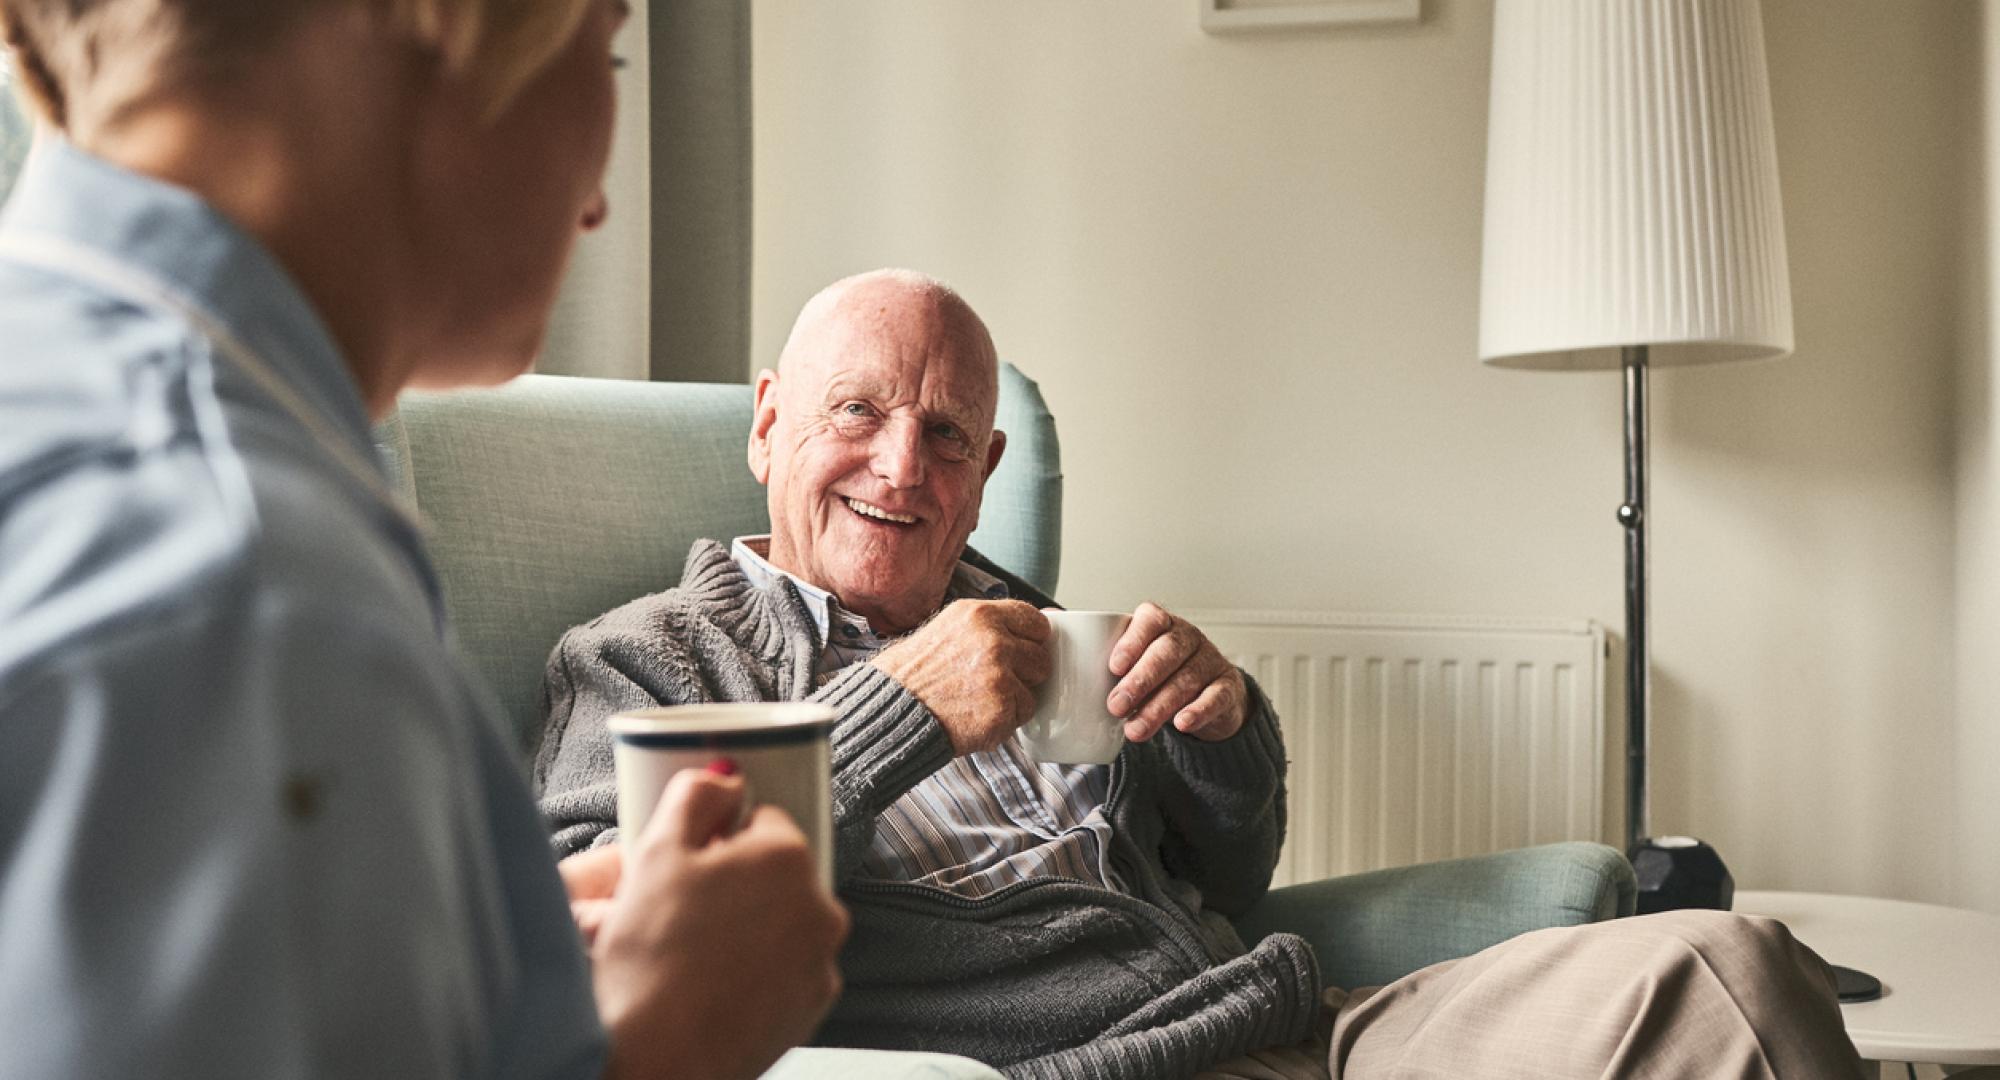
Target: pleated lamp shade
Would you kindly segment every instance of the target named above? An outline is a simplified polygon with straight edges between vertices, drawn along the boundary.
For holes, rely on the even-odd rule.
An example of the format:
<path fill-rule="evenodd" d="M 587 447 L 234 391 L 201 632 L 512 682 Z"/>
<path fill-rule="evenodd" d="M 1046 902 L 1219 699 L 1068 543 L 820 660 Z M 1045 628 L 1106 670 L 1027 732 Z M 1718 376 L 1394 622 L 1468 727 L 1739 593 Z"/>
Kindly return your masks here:
<path fill-rule="evenodd" d="M 1792 351 L 1793 337 L 1789 281 L 1760 11 L 1756 0 L 1496 0 L 1491 86 L 1479 355 L 1496 366 L 1564 370 L 1619 368 L 1621 347 L 1647 344 L 1653 366 L 1775 357 Z"/>

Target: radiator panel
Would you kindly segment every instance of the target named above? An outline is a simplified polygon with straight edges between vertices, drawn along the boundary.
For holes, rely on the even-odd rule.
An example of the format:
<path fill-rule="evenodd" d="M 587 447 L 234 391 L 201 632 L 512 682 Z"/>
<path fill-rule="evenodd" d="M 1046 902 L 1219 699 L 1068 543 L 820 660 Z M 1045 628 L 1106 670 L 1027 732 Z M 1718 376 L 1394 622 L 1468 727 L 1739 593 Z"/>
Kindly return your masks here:
<path fill-rule="evenodd" d="M 1291 762 L 1288 776 L 1290 825 L 1275 884 L 1571 839 L 1603 839 L 1605 634 L 1601 626 L 1585 621 L 1341 615 L 1235 611 L 1190 613 L 1189 617 L 1265 688 L 1279 715 Z"/>

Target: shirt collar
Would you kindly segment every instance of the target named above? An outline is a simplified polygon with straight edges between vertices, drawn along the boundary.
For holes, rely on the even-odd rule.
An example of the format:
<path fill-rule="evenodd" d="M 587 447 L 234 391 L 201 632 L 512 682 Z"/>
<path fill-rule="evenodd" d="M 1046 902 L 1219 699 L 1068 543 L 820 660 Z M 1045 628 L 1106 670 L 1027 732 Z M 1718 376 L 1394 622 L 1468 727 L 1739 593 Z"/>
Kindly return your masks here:
<path fill-rule="evenodd" d="M 731 556 L 756 588 L 767 589 L 780 579 L 790 579 L 796 587 L 809 613 L 813 619 L 821 641 L 827 641 L 830 610 L 835 602 L 830 593 L 780 569 L 768 561 L 769 535 L 737 537 L 732 543 Z"/>
<path fill-rule="evenodd" d="M 49 135 L 32 152 L 0 216 L 0 235 L 65 244 L 150 278 L 208 314 L 237 337 L 359 450 L 373 458 L 366 407 L 331 334 L 287 270 L 257 241 L 190 190 L 124 169 Z"/>
<path fill-rule="evenodd" d="M 841 607 L 836 597 L 827 591 L 777 567 L 768 561 L 769 534 L 735 538 L 730 555 L 757 588 L 767 588 L 781 578 L 788 579 L 796 586 L 813 620 L 822 642 L 830 642 L 829 625 L 836 619 L 858 625 L 862 630 L 873 634 L 865 620 Z M 947 591 L 947 599 L 1009 599 L 1010 591 L 1003 581 L 962 560 L 956 566 Z"/>
<path fill-rule="evenodd" d="M 951 584 L 947 590 L 950 598 L 1011 599 L 1011 591 L 1004 581 L 961 559 L 955 569 Z"/>

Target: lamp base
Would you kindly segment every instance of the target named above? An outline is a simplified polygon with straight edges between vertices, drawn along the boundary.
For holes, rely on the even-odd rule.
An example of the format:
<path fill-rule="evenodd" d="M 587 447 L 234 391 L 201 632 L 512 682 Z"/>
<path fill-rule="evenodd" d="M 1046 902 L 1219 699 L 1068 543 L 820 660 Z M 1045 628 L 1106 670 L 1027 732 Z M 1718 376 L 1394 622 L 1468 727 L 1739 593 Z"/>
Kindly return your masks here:
<path fill-rule="evenodd" d="M 1628 854 L 1638 883 L 1637 913 L 1643 915 L 1666 911 L 1694 908 L 1729 910 L 1733 901 L 1734 880 L 1717 852 L 1708 844 L 1692 837 L 1670 836 L 1637 840 Z"/>
<path fill-rule="evenodd" d="M 1713 847 L 1692 837 L 1672 836 L 1639 840 L 1628 853 L 1638 884 L 1637 915 L 1696 908 L 1728 911 L 1733 903 L 1734 880 Z M 1835 964 L 1828 964 L 1835 975 L 1837 998 L 1842 1004 L 1872 1001 L 1883 996 L 1881 981 L 1868 973 Z"/>

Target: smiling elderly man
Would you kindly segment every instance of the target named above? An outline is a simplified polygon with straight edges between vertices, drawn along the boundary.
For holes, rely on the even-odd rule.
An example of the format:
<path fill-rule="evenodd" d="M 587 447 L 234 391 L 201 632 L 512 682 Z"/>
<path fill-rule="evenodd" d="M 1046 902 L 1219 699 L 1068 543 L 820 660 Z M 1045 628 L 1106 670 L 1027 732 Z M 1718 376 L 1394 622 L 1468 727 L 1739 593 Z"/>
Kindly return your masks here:
<path fill-rule="evenodd" d="M 1280 933 L 1248 949 L 1227 922 L 1266 891 L 1282 837 L 1284 750 L 1265 696 L 1192 625 L 1146 603 L 1114 651 L 1112 707 L 1132 740 L 1112 766 L 1035 764 L 1014 739 L 1049 668 L 1047 598 L 965 546 L 1006 438 L 994 429 L 998 361 L 986 327 L 958 295 L 923 275 L 883 270 L 834 284 L 805 305 L 775 371 L 758 376 L 748 463 L 768 491 L 771 535 L 695 544 L 679 587 L 635 601 L 565 635 L 548 666 L 548 723 L 535 774 L 560 854 L 614 841 L 615 795 L 605 718 L 628 707 L 699 702 L 814 699 L 834 707 L 835 870 L 855 925 L 842 961 L 847 990 L 819 1037 L 832 1044 L 947 1051 L 982 1059 L 1018 1076 L 1323 1078 L 1327 1076 L 1858 1076 L 1823 965 L 1776 924 L 1704 913 L 1537 934 L 1374 991 L 1323 991 L 1304 940 Z"/>

